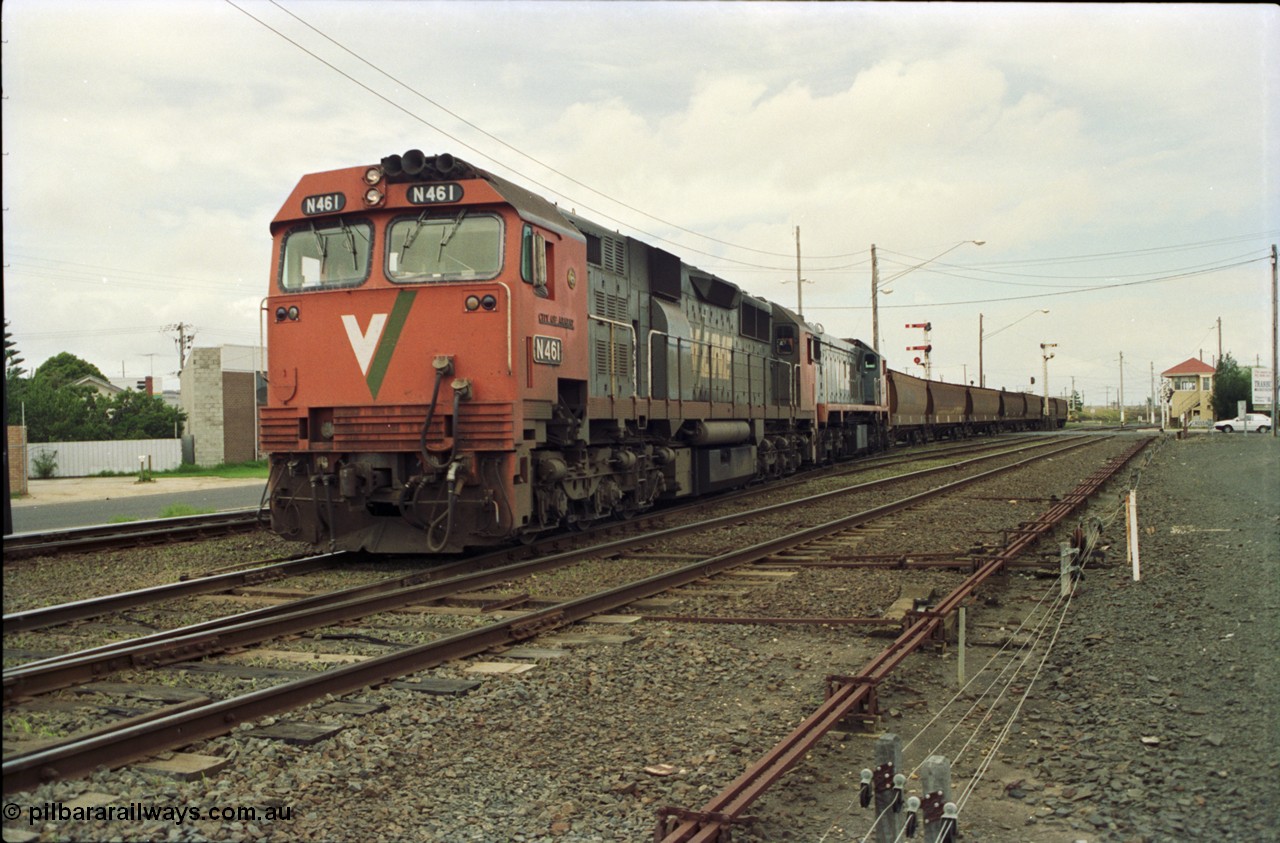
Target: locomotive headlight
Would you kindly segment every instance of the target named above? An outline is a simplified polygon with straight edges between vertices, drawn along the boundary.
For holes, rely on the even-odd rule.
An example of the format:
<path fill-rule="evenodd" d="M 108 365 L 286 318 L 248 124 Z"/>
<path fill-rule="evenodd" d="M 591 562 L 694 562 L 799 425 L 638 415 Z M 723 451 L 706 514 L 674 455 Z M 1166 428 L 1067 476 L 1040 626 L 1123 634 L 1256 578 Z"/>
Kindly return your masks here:
<path fill-rule="evenodd" d="M 464 303 L 466 310 L 470 312 L 477 310 L 480 306 L 480 298 L 474 295 L 471 295 L 466 298 Z"/>
<path fill-rule="evenodd" d="M 493 311 L 496 307 L 497 303 L 496 298 L 492 295 L 484 295 L 480 302 L 482 308 L 488 311 Z"/>
<path fill-rule="evenodd" d="M 376 206 L 382 203 L 384 197 L 383 193 L 376 188 L 369 188 L 364 195 L 364 200 L 367 205 L 372 206 Z"/>
<path fill-rule="evenodd" d="M 289 319 L 293 321 L 298 321 L 300 314 L 299 308 L 296 306 L 290 306 L 287 311 Z"/>
<path fill-rule="evenodd" d="M 281 306 L 275 310 L 276 321 L 280 322 L 284 321 L 287 317 L 287 311 L 285 307 Z"/>
<path fill-rule="evenodd" d="M 364 173 L 364 179 L 368 185 L 376 185 L 383 179 L 383 170 L 379 167 L 371 167 Z"/>

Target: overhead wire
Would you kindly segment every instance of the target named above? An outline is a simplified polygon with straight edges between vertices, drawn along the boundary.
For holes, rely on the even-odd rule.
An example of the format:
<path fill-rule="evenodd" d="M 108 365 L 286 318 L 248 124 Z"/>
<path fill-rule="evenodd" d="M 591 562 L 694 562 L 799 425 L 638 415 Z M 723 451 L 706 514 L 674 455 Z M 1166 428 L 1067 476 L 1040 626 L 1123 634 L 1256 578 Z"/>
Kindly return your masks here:
<path fill-rule="evenodd" d="M 1122 288 L 1187 279 L 1269 260 L 1269 256 L 1238 261 L 1234 263 L 1198 270 L 1112 284 L 1103 284 L 1057 291 L 1003 297 L 935 302 L 930 302 L 928 307 L 944 307 L 960 305 L 1018 301 L 1053 297 L 1105 290 Z M 869 305 L 807 305 L 805 310 L 863 310 L 871 309 Z M 878 309 L 907 308 L 919 309 L 921 305 L 917 304 L 887 305 L 879 304 Z"/>
<path fill-rule="evenodd" d="M 451 109 L 424 94 L 408 83 L 385 70 L 335 39 L 275 0 L 270 0 L 273 5 L 318 35 L 349 55 L 426 102 L 520 156 L 575 185 L 649 219 L 691 235 L 740 250 L 775 257 L 793 257 L 790 253 L 773 252 L 730 242 L 693 230 L 652 214 L 591 186 L 530 154 L 479 126 Z M 813 255 L 811 259 L 835 259 L 849 257 L 856 253 L 839 255 Z"/>
<path fill-rule="evenodd" d="M 557 195 L 565 195 L 562 191 L 509 165 L 505 164 L 477 147 L 435 124 L 348 73 L 231 0 L 224 0 L 227 4 L 367 92 L 409 117 L 489 161 L 503 167 L 532 184 Z M 592 214 L 629 228 L 650 239 L 671 244 L 685 251 L 709 256 L 732 263 L 747 266 L 759 265 L 685 245 L 628 223 L 602 210 L 565 196 Z M 724 245 L 777 257 L 790 257 L 788 253 L 763 251 L 728 243 L 675 225 L 624 203 L 569 177 L 564 177 L 621 206 L 667 225 Z M 427 101 L 440 107 L 426 96 L 339 44 L 343 49 L 373 69 Z M 565 175 L 487 133 L 467 121 L 463 122 L 553 172 Z M 322 33 L 318 33 L 333 43 L 338 43 Z M 291 11 L 281 10 L 300 20 Z M 848 257 L 855 253 L 830 257 Z M 812 256 L 817 259 L 823 256 Z"/>

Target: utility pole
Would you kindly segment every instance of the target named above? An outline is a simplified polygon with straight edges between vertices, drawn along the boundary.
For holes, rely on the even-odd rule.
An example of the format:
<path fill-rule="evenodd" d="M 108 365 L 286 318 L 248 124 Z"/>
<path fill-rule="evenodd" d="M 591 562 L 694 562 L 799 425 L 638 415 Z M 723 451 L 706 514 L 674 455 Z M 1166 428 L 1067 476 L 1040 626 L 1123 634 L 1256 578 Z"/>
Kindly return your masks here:
<path fill-rule="evenodd" d="M 1154 378 L 1154 361 L 1151 361 L 1150 366 L 1150 386 L 1149 409 L 1149 423 L 1154 425 L 1154 407 L 1155 403 Z"/>
<path fill-rule="evenodd" d="M 979 374 L 979 387 L 985 387 L 985 381 L 983 363 L 983 345 L 984 323 L 984 314 L 980 313 L 979 324 L 979 342 L 978 346 L 979 356 L 978 366 Z"/>
<path fill-rule="evenodd" d="M 1218 351 L 1217 359 L 1215 362 L 1215 366 L 1220 365 L 1223 359 L 1222 336 L 1222 322 L 1221 317 L 1217 317 Z"/>
<path fill-rule="evenodd" d="M 872 332 L 873 350 L 878 354 L 879 339 L 878 322 L 878 309 L 877 305 L 879 278 L 877 257 L 875 244 L 871 244 L 871 292 L 873 328 Z"/>
<path fill-rule="evenodd" d="M 1271 434 L 1274 439 L 1277 435 L 1276 427 L 1277 413 L 1277 390 L 1280 383 L 1280 371 L 1278 371 L 1277 350 L 1277 298 L 1280 288 L 1277 278 L 1277 247 L 1274 243 L 1271 248 L 1272 290 L 1272 326 L 1271 330 L 1272 348 L 1271 366 L 1272 372 L 1271 379 Z"/>
<path fill-rule="evenodd" d="M 800 234 L 800 227 L 796 225 L 795 229 L 796 251 L 796 273 L 797 295 L 797 314 L 803 321 L 802 294 L 803 281 L 801 275 L 801 257 Z"/>
<path fill-rule="evenodd" d="M 175 341 L 177 347 L 179 360 L 178 373 L 182 372 L 184 366 L 186 353 L 190 348 L 194 340 L 195 331 L 194 327 L 185 323 L 181 322 L 164 327 L 166 331 L 176 331 L 178 335 Z"/>
<path fill-rule="evenodd" d="M 1120 424 L 1122 428 L 1125 423 L 1124 388 L 1124 370 L 1123 351 L 1119 353 L 1120 370 L 1120 380 L 1118 398 L 1118 402 L 1120 406 Z"/>

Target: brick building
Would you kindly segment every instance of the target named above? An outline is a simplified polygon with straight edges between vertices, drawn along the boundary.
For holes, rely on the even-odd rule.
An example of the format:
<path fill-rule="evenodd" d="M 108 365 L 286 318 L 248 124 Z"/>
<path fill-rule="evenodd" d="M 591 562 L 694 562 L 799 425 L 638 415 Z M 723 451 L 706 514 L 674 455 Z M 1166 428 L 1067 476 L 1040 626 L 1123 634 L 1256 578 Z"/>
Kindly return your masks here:
<path fill-rule="evenodd" d="M 187 413 L 186 432 L 194 441 L 194 462 L 198 465 L 246 462 L 257 458 L 257 386 L 261 371 L 261 352 L 258 347 L 228 345 L 215 348 L 193 348 L 180 375 L 182 407 Z"/>
<path fill-rule="evenodd" d="M 27 446 L 27 427 L 19 425 L 6 426 L 7 434 L 7 466 L 9 489 L 10 495 L 28 495 L 28 482 L 27 467 L 28 461 Z"/>

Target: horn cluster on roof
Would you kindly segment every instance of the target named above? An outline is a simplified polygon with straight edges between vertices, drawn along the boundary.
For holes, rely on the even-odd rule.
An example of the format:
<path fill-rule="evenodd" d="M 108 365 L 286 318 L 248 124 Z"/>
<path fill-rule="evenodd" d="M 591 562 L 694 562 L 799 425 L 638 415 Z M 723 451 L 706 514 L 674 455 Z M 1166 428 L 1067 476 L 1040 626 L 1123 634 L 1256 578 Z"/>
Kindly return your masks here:
<path fill-rule="evenodd" d="M 381 166 L 389 181 L 397 182 L 450 180 L 455 179 L 475 178 L 478 174 L 473 166 L 447 153 L 428 157 L 420 150 L 412 149 L 402 155 L 392 154 L 381 159 Z"/>

